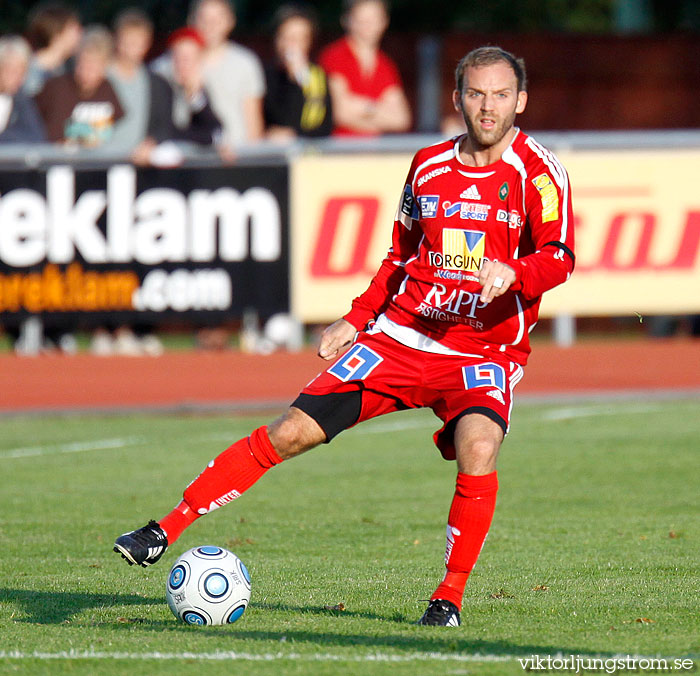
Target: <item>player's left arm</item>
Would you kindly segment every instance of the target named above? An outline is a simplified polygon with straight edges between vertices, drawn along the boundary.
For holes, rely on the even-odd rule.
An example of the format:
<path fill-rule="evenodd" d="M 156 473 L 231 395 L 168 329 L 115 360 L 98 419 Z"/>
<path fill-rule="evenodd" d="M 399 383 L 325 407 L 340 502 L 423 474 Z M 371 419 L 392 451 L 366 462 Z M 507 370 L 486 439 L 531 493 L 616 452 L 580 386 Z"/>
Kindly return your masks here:
<path fill-rule="evenodd" d="M 539 297 L 548 290 L 566 281 L 573 271 L 575 263 L 574 242 L 574 224 L 571 195 L 568 174 L 553 156 L 551 162 L 539 164 L 537 171 L 529 174 L 525 187 L 525 203 L 527 211 L 527 226 L 535 251 L 529 255 L 504 261 L 500 264 L 512 269 L 514 277 L 508 286 L 513 290 L 518 291 L 526 298 L 530 299 Z"/>

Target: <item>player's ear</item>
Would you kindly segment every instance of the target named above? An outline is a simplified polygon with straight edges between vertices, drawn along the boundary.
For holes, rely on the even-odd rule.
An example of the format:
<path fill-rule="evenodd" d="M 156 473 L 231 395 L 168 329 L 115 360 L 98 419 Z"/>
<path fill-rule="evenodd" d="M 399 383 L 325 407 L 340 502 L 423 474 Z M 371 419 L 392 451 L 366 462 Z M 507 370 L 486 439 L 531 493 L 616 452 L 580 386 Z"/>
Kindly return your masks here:
<path fill-rule="evenodd" d="M 517 115 L 521 113 L 525 110 L 527 104 L 528 98 L 527 91 L 518 91 L 516 111 Z"/>
<path fill-rule="evenodd" d="M 462 99 L 461 94 L 459 90 L 455 89 L 452 94 L 452 98 L 454 107 L 457 112 L 463 113 L 462 103 Z"/>

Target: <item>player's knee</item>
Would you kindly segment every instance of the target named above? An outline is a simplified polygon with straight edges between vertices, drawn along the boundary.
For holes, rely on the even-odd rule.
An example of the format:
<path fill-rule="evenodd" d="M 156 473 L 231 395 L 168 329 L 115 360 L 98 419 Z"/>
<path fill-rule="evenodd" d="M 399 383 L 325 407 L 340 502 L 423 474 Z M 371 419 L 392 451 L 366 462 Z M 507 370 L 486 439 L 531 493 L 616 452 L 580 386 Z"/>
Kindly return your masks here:
<path fill-rule="evenodd" d="M 487 461 L 494 458 L 498 452 L 499 445 L 490 439 L 482 439 L 471 442 L 469 452 L 471 456 L 482 461 Z"/>
<path fill-rule="evenodd" d="M 476 475 L 490 473 L 496 469 L 496 462 L 499 448 L 499 444 L 489 439 L 475 439 L 458 449 L 458 470 L 463 473 Z"/>
<path fill-rule="evenodd" d="M 504 434 L 502 427 L 487 416 L 477 414 L 464 416 L 458 421 L 455 432 L 455 442 L 459 472 L 477 475 L 490 473 L 495 470 L 498 453 Z"/>
<path fill-rule="evenodd" d="M 280 457 L 285 460 L 311 449 L 325 440 L 325 435 L 316 422 L 304 413 L 295 409 L 291 409 L 268 426 L 268 433 L 270 440 Z"/>

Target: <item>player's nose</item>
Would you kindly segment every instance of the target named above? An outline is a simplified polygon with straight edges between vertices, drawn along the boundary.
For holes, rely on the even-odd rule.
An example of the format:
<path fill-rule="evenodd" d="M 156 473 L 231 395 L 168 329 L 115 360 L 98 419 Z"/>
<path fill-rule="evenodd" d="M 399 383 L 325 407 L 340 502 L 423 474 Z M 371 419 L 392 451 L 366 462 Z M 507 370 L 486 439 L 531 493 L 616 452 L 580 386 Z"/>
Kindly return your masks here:
<path fill-rule="evenodd" d="M 495 100 L 493 96 L 489 94 L 485 94 L 482 98 L 481 103 L 481 111 L 492 111 L 494 108 L 494 102 Z"/>

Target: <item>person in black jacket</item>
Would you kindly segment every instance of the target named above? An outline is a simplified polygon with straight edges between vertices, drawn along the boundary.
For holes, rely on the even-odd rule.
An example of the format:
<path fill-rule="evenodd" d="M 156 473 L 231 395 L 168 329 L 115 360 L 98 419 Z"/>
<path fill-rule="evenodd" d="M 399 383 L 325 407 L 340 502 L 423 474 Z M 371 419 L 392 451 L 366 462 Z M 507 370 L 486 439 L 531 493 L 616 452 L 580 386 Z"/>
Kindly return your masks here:
<path fill-rule="evenodd" d="M 20 36 L 14 34 L 0 38 L 0 143 L 33 143 L 46 141 L 46 132 L 33 100 L 23 92 L 21 88 L 26 75 L 31 53 L 30 45 Z"/>
<path fill-rule="evenodd" d="M 171 36 L 168 43 L 172 59 L 174 84 L 173 119 L 176 130 L 173 139 L 190 141 L 202 145 L 216 144 L 220 138 L 222 125 L 212 108 L 204 83 L 203 59 L 205 43 L 199 32 L 189 26 L 175 31 Z"/>
<path fill-rule="evenodd" d="M 173 32 L 168 40 L 169 56 L 167 68 L 163 69 L 169 85 L 169 92 L 161 97 L 160 104 L 167 110 L 168 124 L 167 131 L 147 138 L 132 155 L 132 159 L 138 164 L 177 164 L 183 159 L 179 151 L 172 153 L 170 148 L 161 154 L 167 144 L 158 144 L 162 141 L 180 141 L 202 146 L 213 146 L 221 152 L 222 125 L 212 108 L 204 85 L 203 66 L 204 40 L 196 30 L 190 27 L 184 27 Z"/>
<path fill-rule="evenodd" d="M 264 112 L 267 138 L 279 141 L 288 141 L 298 137 L 320 137 L 330 135 L 333 124 L 326 75 L 320 66 L 310 61 L 310 54 L 316 29 L 315 19 L 310 9 L 300 5 L 284 5 L 275 14 L 275 61 L 266 67 L 267 91 L 264 101 Z"/>

